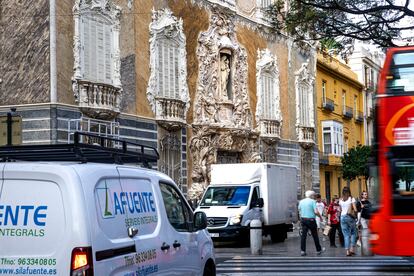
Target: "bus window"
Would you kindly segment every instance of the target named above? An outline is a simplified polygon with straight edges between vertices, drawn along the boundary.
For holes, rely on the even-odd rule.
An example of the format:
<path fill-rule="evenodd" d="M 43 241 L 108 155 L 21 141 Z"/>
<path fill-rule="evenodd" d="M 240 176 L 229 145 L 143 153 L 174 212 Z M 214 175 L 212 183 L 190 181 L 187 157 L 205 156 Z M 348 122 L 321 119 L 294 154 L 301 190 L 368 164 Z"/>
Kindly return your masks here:
<path fill-rule="evenodd" d="M 387 89 L 389 89 L 391 93 L 395 93 L 414 92 L 414 52 L 400 52 L 402 53 L 397 53 L 393 56 L 391 64 L 389 73 L 386 78 L 387 78 Z"/>
<path fill-rule="evenodd" d="M 414 161 L 398 161 L 394 162 L 393 175 L 393 215 L 414 215 Z"/>
<path fill-rule="evenodd" d="M 393 192 L 400 195 L 414 195 L 414 162 L 412 161 L 397 161 L 394 165 L 395 174 L 394 179 L 394 187 Z"/>

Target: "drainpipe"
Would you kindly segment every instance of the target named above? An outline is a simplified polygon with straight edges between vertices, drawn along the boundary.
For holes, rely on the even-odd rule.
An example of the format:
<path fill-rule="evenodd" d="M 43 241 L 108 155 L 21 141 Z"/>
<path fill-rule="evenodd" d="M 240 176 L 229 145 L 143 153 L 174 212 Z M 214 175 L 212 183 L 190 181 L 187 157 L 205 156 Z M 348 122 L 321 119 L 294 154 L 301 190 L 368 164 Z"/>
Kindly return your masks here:
<path fill-rule="evenodd" d="M 52 103 L 56 103 L 57 101 L 57 83 L 56 60 L 56 4 L 55 0 L 49 0 L 50 10 L 50 102 Z"/>

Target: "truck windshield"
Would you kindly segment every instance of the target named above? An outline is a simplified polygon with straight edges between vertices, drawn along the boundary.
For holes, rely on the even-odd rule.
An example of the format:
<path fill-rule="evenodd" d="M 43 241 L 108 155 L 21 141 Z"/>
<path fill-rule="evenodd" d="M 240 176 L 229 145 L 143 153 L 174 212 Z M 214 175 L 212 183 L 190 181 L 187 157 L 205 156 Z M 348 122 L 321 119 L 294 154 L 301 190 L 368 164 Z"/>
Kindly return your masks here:
<path fill-rule="evenodd" d="M 250 187 L 228 186 L 230 187 L 209 187 L 202 200 L 200 204 L 202 206 L 243 206 L 247 205 L 250 192 Z"/>

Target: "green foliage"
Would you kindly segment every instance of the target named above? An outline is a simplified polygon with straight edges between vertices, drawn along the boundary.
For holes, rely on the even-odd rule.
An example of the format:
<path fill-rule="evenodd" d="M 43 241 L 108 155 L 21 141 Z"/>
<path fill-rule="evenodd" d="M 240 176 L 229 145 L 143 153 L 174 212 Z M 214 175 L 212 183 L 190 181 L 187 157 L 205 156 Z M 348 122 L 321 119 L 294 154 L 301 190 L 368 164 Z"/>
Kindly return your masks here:
<path fill-rule="evenodd" d="M 414 30 L 414 20 L 410 21 L 406 19 L 413 19 L 414 15 L 414 11 L 409 8 L 403 0 L 401 5 L 398 1 L 390 0 L 277 0 L 272 6 L 267 9 L 273 28 L 275 32 L 288 34 L 296 40 L 294 41 L 313 40 L 318 41 L 324 38 L 342 42 L 337 46 L 345 45 L 352 43 L 355 39 L 372 42 L 382 47 L 388 47 L 394 45 L 392 40 L 398 37 L 401 31 Z M 403 26 L 401 21 L 410 22 Z M 286 10 L 285 2 L 288 3 L 289 8 Z"/>
<path fill-rule="evenodd" d="M 366 178 L 369 176 L 367 163 L 368 159 L 371 154 L 371 147 L 363 145 L 359 145 L 353 148 L 352 148 L 346 153 L 344 155 L 341 159 L 342 165 L 342 177 L 346 180 L 351 181 L 358 177 L 363 176 Z"/>

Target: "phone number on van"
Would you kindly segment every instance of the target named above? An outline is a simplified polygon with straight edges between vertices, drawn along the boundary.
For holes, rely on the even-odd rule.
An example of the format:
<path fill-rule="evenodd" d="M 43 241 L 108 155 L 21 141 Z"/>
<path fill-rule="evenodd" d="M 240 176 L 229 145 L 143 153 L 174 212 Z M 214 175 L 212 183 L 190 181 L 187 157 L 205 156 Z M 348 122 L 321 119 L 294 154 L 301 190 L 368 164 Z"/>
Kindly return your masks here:
<path fill-rule="evenodd" d="M 19 258 L 17 261 L 18 265 L 44 265 L 55 266 L 56 264 L 56 259 L 52 258 Z"/>

